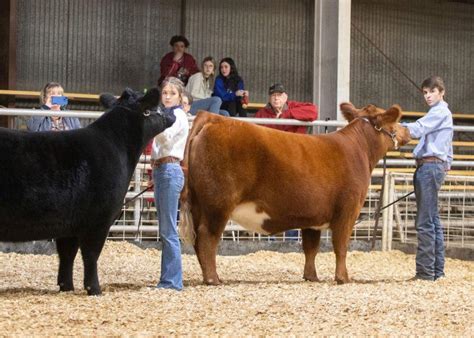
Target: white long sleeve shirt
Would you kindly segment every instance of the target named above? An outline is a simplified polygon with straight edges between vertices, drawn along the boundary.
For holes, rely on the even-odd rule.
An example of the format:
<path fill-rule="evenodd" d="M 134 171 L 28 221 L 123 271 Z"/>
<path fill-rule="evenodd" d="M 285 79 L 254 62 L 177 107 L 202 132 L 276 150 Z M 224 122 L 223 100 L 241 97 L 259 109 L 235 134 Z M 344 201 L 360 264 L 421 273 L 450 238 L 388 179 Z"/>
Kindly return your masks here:
<path fill-rule="evenodd" d="M 192 96 L 194 100 L 198 100 L 207 98 L 211 97 L 214 89 L 209 87 L 209 82 L 204 79 L 202 72 L 197 73 L 192 75 L 189 79 L 187 84 L 186 89 Z"/>
<path fill-rule="evenodd" d="M 172 126 L 166 129 L 161 133 L 155 136 L 152 147 L 152 154 L 151 158 L 156 160 L 168 156 L 173 156 L 183 161 L 186 142 L 189 131 L 189 126 L 186 114 L 181 108 L 175 108 L 174 112 L 176 119 Z"/>

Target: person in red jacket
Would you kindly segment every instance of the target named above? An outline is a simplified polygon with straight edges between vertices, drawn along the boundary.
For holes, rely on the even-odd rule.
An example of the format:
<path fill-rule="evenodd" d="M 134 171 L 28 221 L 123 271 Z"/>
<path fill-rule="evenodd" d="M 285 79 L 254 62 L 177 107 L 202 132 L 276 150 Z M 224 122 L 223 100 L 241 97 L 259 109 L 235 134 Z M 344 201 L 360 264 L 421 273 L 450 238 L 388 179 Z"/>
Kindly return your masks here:
<path fill-rule="evenodd" d="M 317 107 L 311 103 L 292 101 L 288 101 L 288 95 L 282 84 L 276 83 L 269 88 L 269 103 L 263 108 L 256 112 L 255 118 L 269 118 L 296 119 L 302 121 L 312 121 L 317 119 Z M 284 131 L 306 134 L 307 127 L 303 126 L 287 125 L 264 125 L 264 126 Z M 290 240 L 298 240 L 298 230 L 289 230 L 285 232 L 285 237 Z"/>
<path fill-rule="evenodd" d="M 196 61 L 192 55 L 186 52 L 186 50 L 189 46 L 189 42 L 186 37 L 180 35 L 176 35 L 171 38 L 169 43 L 172 47 L 172 51 L 168 53 L 161 59 L 160 66 L 160 77 L 158 81 L 158 86 L 160 86 L 164 79 L 168 77 L 175 77 L 181 80 L 185 86 L 189 78 L 189 77 L 199 71 Z"/>
<path fill-rule="evenodd" d="M 292 101 L 288 101 L 288 95 L 282 84 L 276 83 L 269 88 L 269 102 L 265 107 L 260 109 L 256 114 L 255 117 L 260 118 L 271 118 L 292 119 L 296 119 L 302 121 L 312 121 L 317 119 L 317 107 L 311 103 Z M 307 127 L 303 126 L 285 125 L 264 125 L 268 127 L 285 131 L 306 134 Z"/>

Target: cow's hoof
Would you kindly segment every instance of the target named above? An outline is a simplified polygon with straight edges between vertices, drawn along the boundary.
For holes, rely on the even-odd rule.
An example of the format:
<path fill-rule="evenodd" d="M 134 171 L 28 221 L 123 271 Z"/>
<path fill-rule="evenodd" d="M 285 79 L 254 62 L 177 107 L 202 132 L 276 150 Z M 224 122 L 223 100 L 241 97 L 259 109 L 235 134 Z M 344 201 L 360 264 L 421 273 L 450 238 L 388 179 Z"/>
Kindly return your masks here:
<path fill-rule="evenodd" d="M 320 282 L 319 278 L 315 275 L 316 276 L 303 276 L 303 278 L 305 281 L 316 282 Z"/>
<path fill-rule="evenodd" d="M 100 296 L 102 292 L 101 291 L 100 287 L 93 287 L 87 286 L 89 287 L 86 287 L 87 294 L 90 296 Z"/>
<path fill-rule="evenodd" d="M 74 291 L 74 287 L 73 285 L 59 284 L 60 290 L 58 291 L 63 292 L 67 292 Z"/>
<path fill-rule="evenodd" d="M 221 285 L 222 283 L 222 281 L 218 278 L 212 278 L 208 279 L 205 279 L 204 282 L 206 285 L 210 285 L 214 286 Z"/>
<path fill-rule="evenodd" d="M 351 281 L 348 279 L 341 279 L 337 278 L 335 279 L 337 284 L 340 285 L 349 283 Z"/>

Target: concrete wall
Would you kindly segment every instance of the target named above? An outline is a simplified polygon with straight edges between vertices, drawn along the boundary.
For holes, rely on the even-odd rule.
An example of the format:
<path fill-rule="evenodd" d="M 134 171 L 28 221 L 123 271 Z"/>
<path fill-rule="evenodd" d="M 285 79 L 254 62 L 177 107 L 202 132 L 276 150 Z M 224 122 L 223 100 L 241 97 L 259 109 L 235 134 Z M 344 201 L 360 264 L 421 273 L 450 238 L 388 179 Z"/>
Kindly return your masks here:
<path fill-rule="evenodd" d="M 313 0 L 292 0 L 262 1 L 242 0 L 238 2 L 230 0 L 179 1 L 167 0 L 100 0 L 18 0 L 18 89 L 39 90 L 45 82 L 54 80 L 63 83 L 68 91 L 94 93 L 104 91 L 120 92 L 126 85 L 138 89 L 155 85 L 159 74 L 159 62 L 162 56 L 170 50 L 169 39 L 183 28 L 191 44 L 189 51 L 200 62 L 203 57 L 211 54 L 218 60 L 227 56 L 233 56 L 251 94 L 251 101 L 264 102 L 267 97 L 266 93 L 272 82 L 281 81 L 287 86 L 293 99 L 312 100 L 312 84 Z"/>
<path fill-rule="evenodd" d="M 470 1 L 394 0 L 352 0 L 351 69 L 351 98 L 356 105 L 364 105 L 370 102 L 385 107 L 395 103 L 400 104 L 405 111 L 426 111 L 423 98 L 411 81 L 419 86 L 423 80 L 431 75 L 439 75 L 444 78 L 447 88 L 446 98 L 453 112 L 474 113 L 474 2 Z"/>
<path fill-rule="evenodd" d="M 18 0 L 18 81 L 18 89 L 31 90 L 38 90 L 48 81 L 60 81 L 68 91 L 75 92 L 97 93 L 104 91 L 119 93 L 127 86 L 138 89 L 155 85 L 159 72 L 159 61 L 162 55 L 169 50 L 169 38 L 180 30 L 180 2 L 172 0 L 142 0 L 138 1 L 120 0 Z"/>
<path fill-rule="evenodd" d="M 292 241 L 281 242 L 277 241 L 272 242 L 266 241 L 245 241 L 235 242 L 226 240 L 220 242 L 218 249 L 218 255 L 230 256 L 243 255 L 263 250 L 267 251 L 284 252 L 302 252 L 302 248 L 301 243 Z M 8 253 L 12 252 L 24 254 L 45 254 L 49 255 L 56 254 L 56 248 L 55 243 L 48 241 L 36 241 L 34 242 L 20 243 L 0 242 L 0 252 Z M 470 261 L 474 261 L 474 250 L 471 248 L 446 247 L 445 250 L 446 257 Z M 371 251 L 371 243 L 367 241 L 353 240 L 349 244 L 349 251 L 361 251 L 366 252 Z M 405 244 L 397 242 L 393 242 L 392 249 L 402 251 L 408 254 L 416 254 L 416 245 L 412 244 Z M 153 241 L 144 241 L 140 242 L 130 241 L 129 243 L 134 244 L 144 249 L 149 248 L 162 249 L 161 242 Z M 332 252 L 333 248 L 330 242 L 323 241 L 320 246 L 319 252 Z M 181 246 L 182 253 L 194 255 L 194 249 L 188 245 Z M 381 244 L 378 240 L 375 247 L 375 251 L 381 251 Z"/>

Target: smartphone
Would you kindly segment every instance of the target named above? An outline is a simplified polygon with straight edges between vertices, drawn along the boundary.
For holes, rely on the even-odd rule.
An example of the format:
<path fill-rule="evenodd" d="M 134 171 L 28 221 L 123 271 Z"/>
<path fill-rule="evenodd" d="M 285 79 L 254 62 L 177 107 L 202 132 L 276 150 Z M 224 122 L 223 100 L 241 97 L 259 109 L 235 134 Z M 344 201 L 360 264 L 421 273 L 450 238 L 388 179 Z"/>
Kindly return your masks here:
<path fill-rule="evenodd" d="M 68 98 L 65 96 L 52 96 L 51 99 L 51 104 L 54 105 L 66 106 L 68 103 Z"/>

